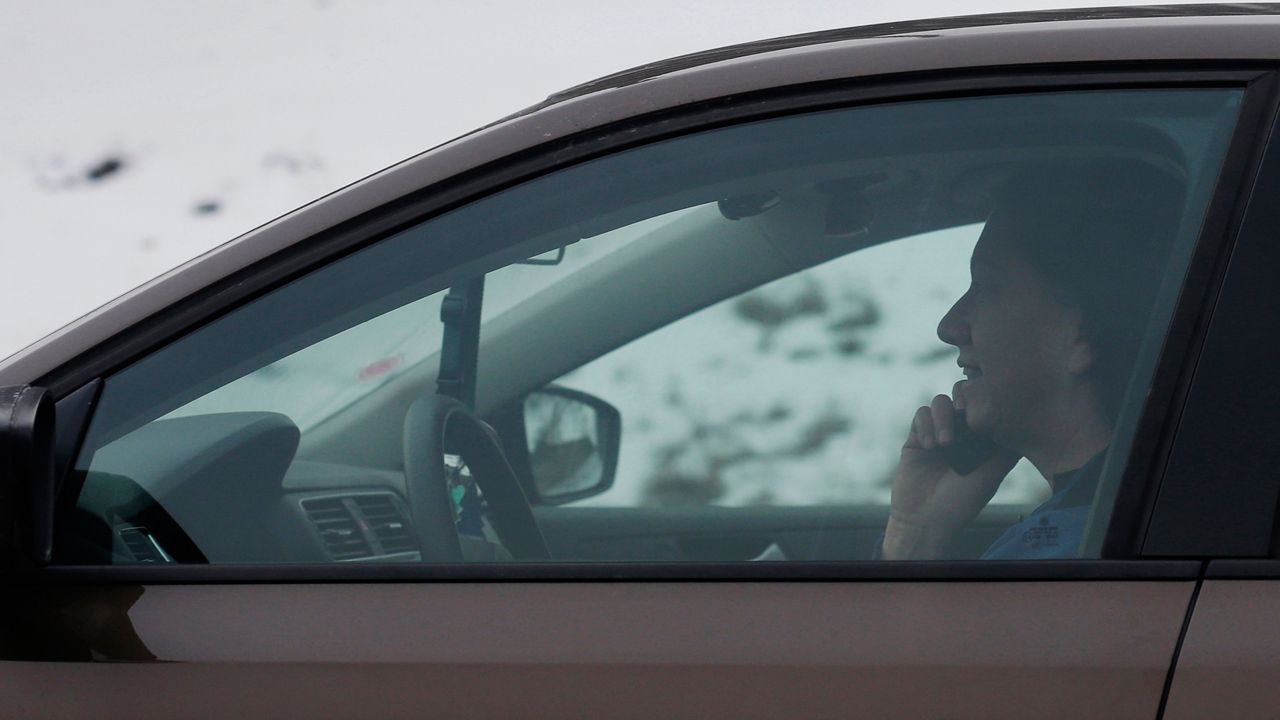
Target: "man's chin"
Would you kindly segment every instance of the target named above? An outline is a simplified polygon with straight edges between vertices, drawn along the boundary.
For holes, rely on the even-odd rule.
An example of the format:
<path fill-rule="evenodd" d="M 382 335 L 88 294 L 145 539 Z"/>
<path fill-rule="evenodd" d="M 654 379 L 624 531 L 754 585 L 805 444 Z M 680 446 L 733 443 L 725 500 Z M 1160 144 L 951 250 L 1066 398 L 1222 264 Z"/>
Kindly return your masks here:
<path fill-rule="evenodd" d="M 991 436 L 995 428 L 989 413 L 981 405 L 975 406 L 970 406 L 965 408 L 965 421 L 973 432 L 983 435 Z"/>

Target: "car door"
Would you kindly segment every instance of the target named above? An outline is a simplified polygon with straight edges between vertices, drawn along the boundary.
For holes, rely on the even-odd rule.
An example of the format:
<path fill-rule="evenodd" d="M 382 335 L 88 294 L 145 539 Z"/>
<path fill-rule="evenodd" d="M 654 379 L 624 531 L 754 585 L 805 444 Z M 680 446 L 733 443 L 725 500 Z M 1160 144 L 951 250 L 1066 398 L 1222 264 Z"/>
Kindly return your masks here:
<path fill-rule="evenodd" d="M 419 715 L 787 716 L 1154 716 L 1201 567 L 1196 560 L 1143 557 L 1140 543 L 1160 475 L 1161 444 L 1177 421 L 1182 375 L 1202 338 L 1194 323 L 1216 290 L 1214 260 L 1231 244 L 1238 188 L 1252 181 L 1256 126 L 1272 111 L 1264 73 L 1176 70 L 1110 74 L 968 75 L 923 86 L 783 88 L 614 126 L 475 172 L 482 187 L 463 202 L 439 189 L 391 205 L 351 222 L 340 253 L 331 236 L 283 256 L 252 271 L 276 278 L 259 294 L 172 319 L 183 331 L 133 335 L 151 343 L 64 367 L 59 411 L 71 434 L 84 433 L 64 484 L 52 566 L 14 574 L 6 596 L 3 703 L 28 715 Z M 870 561 L 887 511 L 885 492 L 859 506 L 806 490 L 795 507 L 550 507 L 523 478 L 552 550 L 550 561 L 507 562 L 503 527 L 483 527 L 473 539 L 491 553 L 465 562 L 414 562 L 426 529 L 406 455 L 422 450 L 421 437 L 405 433 L 405 414 L 437 390 L 456 357 L 475 354 L 476 410 L 486 418 L 609 353 L 708 307 L 846 255 L 985 221 L 993 182 L 1028 160 L 1065 161 L 1084 152 L 1173 168 L 1189 187 L 1148 324 L 1076 560 Z M 438 319 L 461 305 L 453 291 L 481 278 L 487 318 L 479 335 Z M 809 562 L 741 562 L 766 540 Z M 635 548 L 696 539 L 712 549 L 655 557 Z M 882 431 L 904 434 L 910 419 L 870 413 Z M 549 256 L 564 279 L 502 280 L 544 271 Z M 833 557 L 796 550 L 820 541 L 842 549 Z M 555 552 L 584 542 L 597 548 L 589 559 Z M 513 458 L 523 437 L 501 438 Z M 465 488 L 452 509 L 465 516 Z"/>

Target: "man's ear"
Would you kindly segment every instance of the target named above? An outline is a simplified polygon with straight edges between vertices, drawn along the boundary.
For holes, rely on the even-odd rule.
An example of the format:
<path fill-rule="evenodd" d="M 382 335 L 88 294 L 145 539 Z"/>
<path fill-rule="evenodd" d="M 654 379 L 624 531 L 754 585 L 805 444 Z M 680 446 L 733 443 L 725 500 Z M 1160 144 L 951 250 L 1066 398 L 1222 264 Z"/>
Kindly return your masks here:
<path fill-rule="evenodd" d="M 1074 375 L 1082 375 L 1090 371 L 1095 363 L 1096 355 L 1093 343 L 1089 336 L 1083 320 L 1083 315 L 1079 310 L 1073 309 L 1068 314 L 1068 345 L 1066 363 L 1068 371 Z"/>

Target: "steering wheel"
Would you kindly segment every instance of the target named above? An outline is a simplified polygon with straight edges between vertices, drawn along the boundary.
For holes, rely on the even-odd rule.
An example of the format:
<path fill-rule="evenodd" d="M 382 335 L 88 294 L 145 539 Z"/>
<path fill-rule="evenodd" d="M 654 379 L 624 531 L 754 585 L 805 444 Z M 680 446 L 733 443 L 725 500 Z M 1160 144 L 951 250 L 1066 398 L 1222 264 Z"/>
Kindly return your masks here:
<path fill-rule="evenodd" d="M 550 555 L 522 488 L 504 453 L 496 432 L 461 402 L 448 396 L 428 395 L 415 401 L 407 412 L 404 429 L 404 456 L 407 496 L 422 560 L 430 562 L 460 562 L 464 560 L 457 531 L 453 501 L 450 494 L 444 459 L 446 452 L 460 455 L 470 469 L 492 513 L 495 529 L 507 551 L 520 560 L 550 560 Z"/>

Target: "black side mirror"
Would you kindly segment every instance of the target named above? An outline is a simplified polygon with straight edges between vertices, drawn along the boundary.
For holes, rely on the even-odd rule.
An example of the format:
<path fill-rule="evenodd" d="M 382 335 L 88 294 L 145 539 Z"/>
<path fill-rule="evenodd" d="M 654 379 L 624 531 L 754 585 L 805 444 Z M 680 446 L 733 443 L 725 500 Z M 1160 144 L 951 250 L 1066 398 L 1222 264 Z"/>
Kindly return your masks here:
<path fill-rule="evenodd" d="M 24 386 L 0 387 L 0 551 L 9 562 L 33 562 L 39 565 L 48 563 L 52 556 L 54 501 L 56 496 L 54 450 L 55 418 L 54 402 L 43 388 Z"/>
<path fill-rule="evenodd" d="M 540 500 L 548 504 L 561 504 L 602 493 L 612 486 L 616 472 L 620 446 L 621 420 L 619 411 L 606 401 L 588 393 L 552 385 L 530 393 L 523 402 L 523 421 L 534 488 Z"/>

